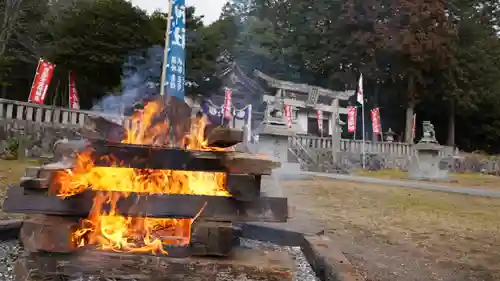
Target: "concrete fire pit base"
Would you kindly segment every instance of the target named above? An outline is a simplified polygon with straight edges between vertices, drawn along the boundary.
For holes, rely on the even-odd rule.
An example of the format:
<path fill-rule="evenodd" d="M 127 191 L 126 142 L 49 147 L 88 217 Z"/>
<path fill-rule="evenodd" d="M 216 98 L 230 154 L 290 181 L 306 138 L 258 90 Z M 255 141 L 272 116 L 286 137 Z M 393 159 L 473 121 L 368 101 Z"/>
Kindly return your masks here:
<path fill-rule="evenodd" d="M 331 239 L 326 236 L 320 235 L 306 235 L 302 233 L 281 229 L 255 224 L 245 223 L 240 226 L 242 229 L 242 237 L 255 240 L 267 242 L 283 246 L 292 246 L 299 247 L 310 265 L 316 274 L 317 278 L 322 281 L 361 281 L 365 280 L 355 269 L 346 258 Z"/>
<path fill-rule="evenodd" d="M 318 280 L 325 281 L 361 281 L 365 279 L 359 274 L 335 245 L 334 241 L 325 236 L 317 235 L 305 235 L 301 233 L 255 224 L 239 224 L 242 230 L 242 247 L 252 248 L 255 247 L 262 250 L 267 250 L 266 245 L 274 245 L 272 251 L 286 251 L 282 249 L 292 249 L 293 252 L 298 252 L 293 257 L 298 267 L 307 267 L 316 274 L 310 273 L 302 268 L 298 269 L 293 278 L 296 281 L 314 281 Z M 0 240 L 5 240 L 0 245 L 0 250 L 4 250 L 7 256 L 3 258 L 0 252 L 0 261 L 4 265 L 0 270 L 0 276 L 2 280 L 14 280 L 13 263 L 17 260 L 17 256 L 20 250 L 19 243 L 10 239 L 15 239 L 21 225 L 20 221 L 12 221 L 8 223 L 0 224 Z M 229 281 L 239 281 L 239 279 L 226 279 Z M 290 280 L 286 278 L 282 280 Z"/>

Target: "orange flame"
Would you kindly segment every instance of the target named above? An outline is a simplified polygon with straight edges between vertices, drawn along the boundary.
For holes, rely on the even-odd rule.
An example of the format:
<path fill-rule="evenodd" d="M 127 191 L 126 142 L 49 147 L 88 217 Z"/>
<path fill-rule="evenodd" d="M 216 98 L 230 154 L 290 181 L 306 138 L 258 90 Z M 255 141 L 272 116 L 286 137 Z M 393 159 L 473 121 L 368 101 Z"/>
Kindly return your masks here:
<path fill-rule="evenodd" d="M 58 196 L 67 197 L 89 190 L 99 191 L 94 199 L 93 207 L 88 218 L 83 220 L 80 228 L 73 234 L 74 241 L 78 246 L 94 245 L 101 249 L 122 252 L 144 252 L 168 254 L 164 249 L 164 245 L 187 245 L 190 241 L 191 226 L 196 218 L 188 219 L 172 219 L 138 218 L 121 216 L 116 204 L 120 197 L 124 197 L 133 192 L 152 194 L 182 194 L 228 196 L 228 191 L 224 188 L 225 174 L 221 173 L 120 168 L 118 163 L 112 161 L 110 167 L 95 167 L 89 152 L 83 152 L 78 155 L 73 169 L 57 173 Z M 168 122 L 153 123 L 154 118 L 162 111 L 163 107 L 160 102 L 150 102 L 145 107 L 143 111 L 132 116 L 132 122 L 141 124 L 127 132 L 127 137 L 121 142 L 129 144 L 164 145 L 158 143 L 159 137 L 170 129 Z M 190 132 L 180 146 L 193 150 L 216 150 L 208 146 L 204 138 L 205 118 L 193 118 Z M 101 206 L 106 203 L 111 205 L 109 212 L 105 212 Z M 122 191 L 112 193 L 108 191 Z"/>

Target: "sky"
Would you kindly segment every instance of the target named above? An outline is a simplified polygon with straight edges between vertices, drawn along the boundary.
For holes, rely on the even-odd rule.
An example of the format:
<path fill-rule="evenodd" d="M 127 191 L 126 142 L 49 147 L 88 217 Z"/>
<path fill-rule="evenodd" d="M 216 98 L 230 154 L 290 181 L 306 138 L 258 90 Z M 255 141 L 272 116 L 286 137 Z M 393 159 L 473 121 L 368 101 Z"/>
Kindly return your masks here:
<path fill-rule="evenodd" d="M 204 15 L 204 23 L 209 24 L 217 20 L 221 12 L 222 7 L 226 2 L 228 0 L 186 0 L 186 5 L 191 6 L 195 6 L 197 15 Z M 146 10 L 150 13 L 158 9 L 165 11 L 167 10 L 168 0 L 131 0 L 132 3 Z"/>

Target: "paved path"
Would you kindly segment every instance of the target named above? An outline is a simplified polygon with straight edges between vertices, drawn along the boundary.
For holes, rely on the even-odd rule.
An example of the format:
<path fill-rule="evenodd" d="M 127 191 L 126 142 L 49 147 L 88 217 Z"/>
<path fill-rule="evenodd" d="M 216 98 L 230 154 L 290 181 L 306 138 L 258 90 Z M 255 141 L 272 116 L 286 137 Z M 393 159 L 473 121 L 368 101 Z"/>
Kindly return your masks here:
<path fill-rule="evenodd" d="M 477 188 L 463 187 L 458 186 L 454 187 L 437 185 L 428 183 L 403 181 L 384 179 L 373 178 L 329 173 L 309 172 L 301 171 L 299 175 L 306 176 L 313 176 L 326 177 L 334 179 L 367 183 L 386 185 L 390 186 L 410 188 L 444 192 L 487 197 L 500 198 L 500 192 Z M 279 177 L 284 180 L 289 179 L 289 180 L 298 178 L 300 176 L 296 174 L 292 174 L 280 173 Z"/>

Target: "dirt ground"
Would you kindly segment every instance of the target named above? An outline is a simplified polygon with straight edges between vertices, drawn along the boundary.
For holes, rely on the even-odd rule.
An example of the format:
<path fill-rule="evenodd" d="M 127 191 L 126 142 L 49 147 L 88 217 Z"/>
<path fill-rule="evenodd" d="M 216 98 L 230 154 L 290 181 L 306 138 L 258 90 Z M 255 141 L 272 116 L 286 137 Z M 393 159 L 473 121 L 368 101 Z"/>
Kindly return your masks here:
<path fill-rule="evenodd" d="M 285 194 L 289 199 L 290 204 L 296 208 L 296 217 L 289 222 L 290 227 L 301 231 L 324 230 L 326 234 L 334 237 L 347 258 L 366 276 L 367 280 L 397 280 L 401 281 L 420 280 L 500 280 L 500 234 L 500 199 L 493 199 L 454 194 L 349 182 L 320 178 L 282 182 Z"/>
<path fill-rule="evenodd" d="M 435 183 L 436 185 L 453 187 L 457 188 L 461 187 L 472 188 L 478 188 L 495 191 L 500 191 L 500 177 L 496 176 L 478 173 L 450 173 L 449 176 L 450 178 L 455 180 L 457 182 L 427 182 L 430 183 Z M 391 170 L 369 171 L 360 170 L 354 174 L 358 176 L 386 179 L 400 180 L 407 181 L 413 181 L 406 178 L 408 173 L 396 170 Z"/>

